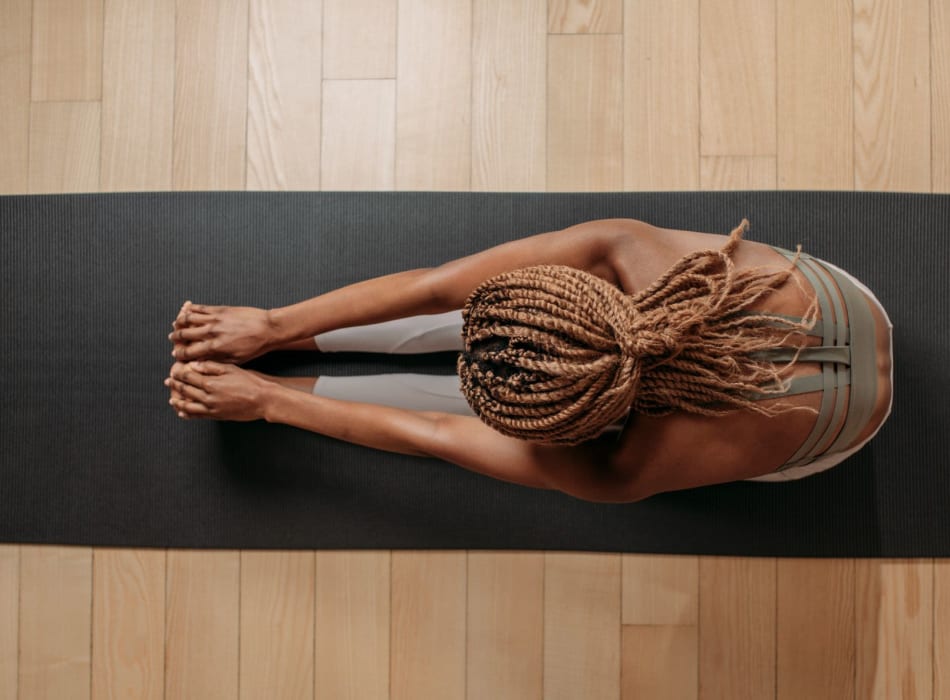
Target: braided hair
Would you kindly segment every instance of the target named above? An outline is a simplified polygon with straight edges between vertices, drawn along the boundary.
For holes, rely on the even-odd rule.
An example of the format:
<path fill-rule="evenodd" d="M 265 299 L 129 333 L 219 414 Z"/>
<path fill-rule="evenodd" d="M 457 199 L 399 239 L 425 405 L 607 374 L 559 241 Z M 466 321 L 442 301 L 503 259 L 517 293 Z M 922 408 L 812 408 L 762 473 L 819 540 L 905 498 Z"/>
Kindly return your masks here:
<path fill-rule="evenodd" d="M 742 407 L 772 416 L 776 410 L 755 404 L 755 395 L 782 393 L 789 383 L 780 376 L 782 368 L 762 358 L 761 351 L 784 345 L 792 334 L 814 326 L 815 304 L 801 323 L 766 312 L 750 312 L 747 308 L 789 280 L 794 266 L 778 272 L 761 268 L 736 271 L 732 255 L 749 223 L 744 219 L 721 250 L 696 251 L 683 257 L 650 286 L 632 296 L 591 273 L 565 266 L 543 265 L 506 272 L 484 282 L 470 296 L 463 311 L 464 352 L 457 359 L 462 390 L 473 410 L 483 421 L 505 435 L 552 445 L 573 445 L 591 439 L 629 411 L 657 416 L 680 410 L 703 415 L 720 415 Z"/>

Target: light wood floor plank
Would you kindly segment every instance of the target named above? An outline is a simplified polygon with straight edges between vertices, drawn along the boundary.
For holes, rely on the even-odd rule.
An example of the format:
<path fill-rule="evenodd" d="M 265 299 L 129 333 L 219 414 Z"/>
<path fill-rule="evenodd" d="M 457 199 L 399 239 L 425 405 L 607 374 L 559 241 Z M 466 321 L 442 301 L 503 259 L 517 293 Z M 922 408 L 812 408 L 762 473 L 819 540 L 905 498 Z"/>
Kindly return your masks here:
<path fill-rule="evenodd" d="M 775 17 L 775 0 L 717 0 L 701 3 L 700 30 L 701 155 L 776 155 Z"/>
<path fill-rule="evenodd" d="M 96 192 L 99 188 L 100 142 L 100 102 L 44 102 L 32 104 L 30 134 L 30 164 L 29 193 Z"/>
<path fill-rule="evenodd" d="M 544 0 L 527 0 L 515 3 L 504 0 L 481 0 L 473 6 L 472 190 L 501 191 L 543 191 L 545 186 L 546 67 L 547 51 L 545 27 L 546 9 Z"/>
<path fill-rule="evenodd" d="M 326 190 L 392 190 L 395 182 L 395 137 L 396 80 L 334 80 L 323 82 L 323 136 L 321 174 L 322 187 Z"/>
<path fill-rule="evenodd" d="M 855 616 L 854 595 L 855 585 L 853 560 L 779 559 L 777 571 L 777 700 L 796 700 L 803 697 L 812 700 L 843 700 L 855 697 L 854 680 L 854 634 Z"/>
<path fill-rule="evenodd" d="M 314 700 L 314 633 L 315 557 L 314 552 L 246 551 L 241 553 L 240 642 L 240 699 L 246 700 L 278 698 L 289 700 Z"/>
<path fill-rule="evenodd" d="M 622 189 L 623 171 L 623 132 L 622 37 L 614 35 L 572 36 L 549 36 L 548 49 L 547 190 L 552 191 L 576 190 L 581 191 L 614 190 Z"/>
<path fill-rule="evenodd" d="M 950 0 L 931 0 L 931 58 L 932 122 L 931 126 L 932 180 L 932 192 L 950 193 Z"/>
<path fill-rule="evenodd" d="M 401 0 L 398 4 L 396 188 L 403 190 L 469 190 L 471 181 L 471 0 L 446 0 L 434 3 L 423 0 Z"/>
<path fill-rule="evenodd" d="M 91 644 L 92 565 L 93 553 L 91 548 L 51 546 L 21 546 L 20 617 L 19 700 L 56 700 L 63 698 L 81 700 L 90 698 L 91 664 L 90 652 Z"/>
<path fill-rule="evenodd" d="M 396 54 L 397 0 L 324 0 L 324 77 L 330 79 L 391 79 L 396 77 Z"/>
<path fill-rule="evenodd" d="M 553 34 L 562 33 L 621 33 L 623 24 L 623 9 L 622 0 L 548 0 L 548 31 Z"/>
<path fill-rule="evenodd" d="M 16 698 L 18 682 L 19 614 L 20 546 L 0 544 L 0 698 Z"/>
<path fill-rule="evenodd" d="M 699 699 L 752 700 L 774 697 L 775 691 L 776 565 L 776 560 L 768 558 L 700 557 L 699 660 Z"/>
<path fill-rule="evenodd" d="M 623 655 L 622 700 L 690 700 L 698 697 L 698 648 L 697 639 L 698 631 L 695 625 L 624 625 L 623 630 Z"/>
<path fill-rule="evenodd" d="M 871 700 L 889 700 L 896 697 L 905 700 L 929 699 L 933 696 L 933 645 L 934 601 L 932 560 L 861 560 L 856 562 L 855 620 L 856 654 L 856 698 Z"/>
<path fill-rule="evenodd" d="M 934 647 L 933 651 L 934 667 L 934 683 L 933 694 L 934 700 L 950 700 L 950 664 L 945 660 L 950 659 L 950 559 L 940 559 L 935 561 L 934 582 Z"/>
<path fill-rule="evenodd" d="M 466 694 L 466 552 L 426 552 L 400 551 L 392 555 L 391 700 L 414 700 L 418 698 L 436 698 L 447 700 L 461 700 Z"/>
<path fill-rule="evenodd" d="M 24 194 L 28 191 L 31 58 L 31 32 L 32 4 L 30 0 L 10 0 L 3 3 L 0 13 L 0 86 L 0 163 L 5 164 L 0 170 L 0 194 Z"/>
<path fill-rule="evenodd" d="M 165 685 L 167 698 L 201 698 L 205 700 L 237 700 L 239 669 L 239 627 L 240 553 L 235 551 L 169 550 L 167 556 L 166 615 L 166 658 Z"/>
<path fill-rule="evenodd" d="M 175 0 L 130 0 L 120 3 L 108 2 L 105 13 L 102 118 L 101 190 L 106 191 L 133 191 L 170 190 L 172 183 L 172 165 L 175 28 Z"/>
<path fill-rule="evenodd" d="M 343 698 L 355 700 L 385 700 L 389 699 L 390 667 L 391 556 L 389 552 L 365 551 L 317 552 L 315 682 L 318 698 Z"/>
<path fill-rule="evenodd" d="M 521 700 L 525 698 L 541 698 L 543 688 L 544 554 L 539 552 L 470 552 L 468 556 L 468 583 L 467 700 Z"/>
<path fill-rule="evenodd" d="M 96 549 L 94 553 L 93 596 L 93 643 L 92 700 L 109 700 L 131 696 L 145 700 L 164 700 L 165 551 L 156 549 Z"/>
<path fill-rule="evenodd" d="M 634 190 L 696 190 L 699 184 L 699 0 L 673 0 L 659 4 L 648 0 L 626 0 L 624 11 L 624 188 Z"/>
<path fill-rule="evenodd" d="M 250 0 L 248 116 L 247 149 L 248 153 L 247 188 L 253 190 L 295 190 L 318 189 L 320 184 L 321 100 L 321 2 L 302 3 L 297 0 Z"/>
<path fill-rule="evenodd" d="M 464 552 L 393 552 L 392 584 L 391 699 L 396 700 L 413 700 L 417 698 L 443 698 L 451 700 L 465 698 L 465 682 L 466 556 Z"/>
<path fill-rule="evenodd" d="M 621 556 L 616 554 L 549 553 L 545 554 L 544 633 L 544 682 L 545 700 L 592 698 L 607 700 L 620 697 L 621 655 Z"/>
<path fill-rule="evenodd" d="M 622 555 L 623 600 L 622 621 L 624 625 L 696 625 L 698 621 L 698 593 L 699 558 L 691 556 L 654 555 Z"/>
<path fill-rule="evenodd" d="M 173 187 L 182 190 L 207 189 L 245 189 L 246 154 L 248 26 L 248 0 L 178 0 L 176 12 L 176 50 L 173 161 Z"/>
<path fill-rule="evenodd" d="M 32 101 L 97 101 L 101 99 L 103 7 L 104 0 L 34 0 L 33 10 L 32 93 Z"/>
<path fill-rule="evenodd" d="M 855 186 L 858 190 L 929 191 L 931 185 L 929 39 L 929 4 L 910 0 L 854 0 L 854 102 Z"/>
<path fill-rule="evenodd" d="M 778 186 L 784 189 L 852 189 L 854 180 L 853 155 L 853 87 L 852 6 L 850 0 L 778 0 L 777 51 Z"/>
<path fill-rule="evenodd" d="M 775 189 L 776 177 L 776 158 L 772 156 L 703 156 L 701 160 L 701 187 L 705 190 L 742 190 Z"/>

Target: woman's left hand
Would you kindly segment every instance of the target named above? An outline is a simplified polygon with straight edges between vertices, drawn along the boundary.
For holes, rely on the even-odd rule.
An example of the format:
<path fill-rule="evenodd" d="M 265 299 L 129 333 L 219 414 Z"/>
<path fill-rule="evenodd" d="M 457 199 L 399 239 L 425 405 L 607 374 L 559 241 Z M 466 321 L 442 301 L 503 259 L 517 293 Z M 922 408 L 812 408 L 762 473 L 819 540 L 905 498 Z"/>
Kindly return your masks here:
<path fill-rule="evenodd" d="M 234 365 L 208 361 L 184 363 L 176 362 L 171 369 L 170 376 L 164 383 L 173 391 L 170 403 L 181 418 L 211 418 L 221 420 L 250 421 L 264 418 L 264 401 L 268 391 L 275 384 L 255 374 Z"/>

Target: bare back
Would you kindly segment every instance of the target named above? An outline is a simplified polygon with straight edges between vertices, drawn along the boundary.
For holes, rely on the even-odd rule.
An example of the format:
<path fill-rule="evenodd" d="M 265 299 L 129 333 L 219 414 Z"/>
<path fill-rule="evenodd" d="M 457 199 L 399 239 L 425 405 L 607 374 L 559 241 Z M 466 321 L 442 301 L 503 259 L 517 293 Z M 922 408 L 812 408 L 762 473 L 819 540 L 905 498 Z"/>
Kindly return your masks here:
<path fill-rule="evenodd" d="M 745 409 L 720 417 L 710 417 L 678 412 L 665 417 L 636 416 L 629 422 L 616 448 L 613 463 L 651 493 L 744 479 L 771 473 L 787 461 L 805 440 L 815 423 L 821 392 L 804 394 L 763 401 L 763 405 L 801 406 L 812 409 L 785 412 L 771 418 Z M 679 259 L 695 251 L 721 248 L 729 239 L 722 235 L 656 228 L 642 222 L 630 222 L 628 232 L 616 247 L 610 267 L 611 280 L 630 295 L 649 285 Z M 890 400 L 890 349 L 887 321 L 873 303 L 878 349 L 878 394 L 871 421 L 854 442 L 859 442 L 870 436 L 885 417 Z M 802 317 L 814 301 L 814 291 L 802 274 L 795 270 L 796 281 L 788 282 L 752 308 L 793 316 Z M 737 268 L 774 267 L 776 271 L 788 269 L 788 260 L 768 245 L 744 240 L 736 250 L 734 257 Z M 800 362 L 791 367 L 787 378 L 818 373 L 819 365 L 813 362 Z M 817 342 L 814 338 L 801 338 L 806 344 Z"/>

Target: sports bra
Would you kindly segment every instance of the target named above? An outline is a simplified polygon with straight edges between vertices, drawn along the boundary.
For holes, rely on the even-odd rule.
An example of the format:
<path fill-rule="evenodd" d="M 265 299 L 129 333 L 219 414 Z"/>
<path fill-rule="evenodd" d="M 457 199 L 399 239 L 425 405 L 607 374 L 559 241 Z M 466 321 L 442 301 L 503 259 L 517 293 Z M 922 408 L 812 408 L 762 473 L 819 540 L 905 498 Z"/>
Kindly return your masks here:
<path fill-rule="evenodd" d="M 822 396 L 815 425 L 798 450 L 777 471 L 809 464 L 819 457 L 844 451 L 854 442 L 872 417 L 877 398 L 877 361 L 876 324 L 867 299 L 853 281 L 836 269 L 809 255 L 798 254 L 796 266 L 804 275 L 815 291 L 821 315 L 807 335 L 821 338 L 821 344 L 800 349 L 776 348 L 759 354 L 772 361 L 818 362 L 821 368 L 817 374 L 791 379 L 787 391 L 781 393 L 757 394 L 750 397 L 756 400 L 822 391 Z M 794 262 L 797 253 L 772 246 L 777 251 Z M 844 387 L 850 387 L 850 397 L 846 408 Z M 830 439 L 840 427 L 837 437 Z M 787 317 L 793 322 L 801 319 Z"/>

